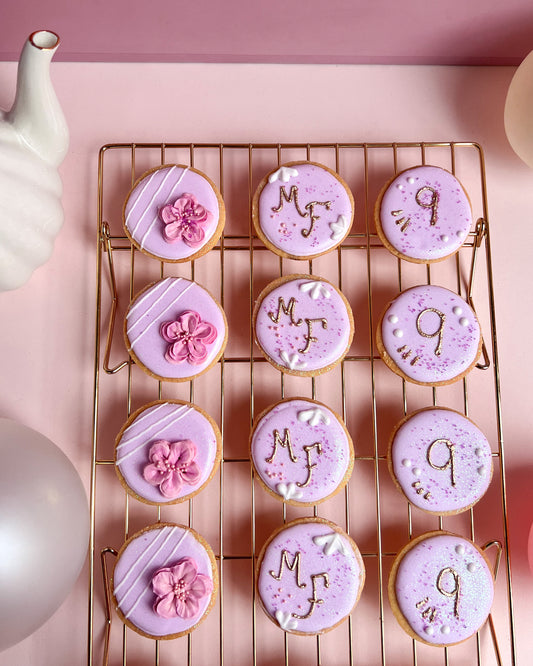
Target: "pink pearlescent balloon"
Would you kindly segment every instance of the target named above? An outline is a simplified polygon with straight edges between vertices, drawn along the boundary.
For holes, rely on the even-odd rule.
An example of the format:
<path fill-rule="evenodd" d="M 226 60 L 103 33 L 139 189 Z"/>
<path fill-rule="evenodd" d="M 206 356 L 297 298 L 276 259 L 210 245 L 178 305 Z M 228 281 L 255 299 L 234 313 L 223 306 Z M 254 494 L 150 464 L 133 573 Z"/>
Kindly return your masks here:
<path fill-rule="evenodd" d="M 89 515 L 87 499 L 82 483 L 73 465 L 58 447 L 40 433 L 13 421 L 1 418 L 0 423 L 0 652 L 19 642 L 34 632 L 59 608 L 77 579 L 86 558 L 89 533 Z"/>

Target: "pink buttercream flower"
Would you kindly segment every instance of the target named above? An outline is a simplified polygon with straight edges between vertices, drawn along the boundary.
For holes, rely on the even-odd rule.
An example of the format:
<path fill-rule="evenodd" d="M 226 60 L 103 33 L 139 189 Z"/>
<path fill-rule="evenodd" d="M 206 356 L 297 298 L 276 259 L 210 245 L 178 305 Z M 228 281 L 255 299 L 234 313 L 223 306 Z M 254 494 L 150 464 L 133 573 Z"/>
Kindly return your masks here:
<path fill-rule="evenodd" d="M 195 365 L 203 363 L 207 357 L 207 345 L 211 345 L 217 339 L 217 330 L 212 324 L 201 320 L 200 316 L 197 312 L 188 310 L 183 312 L 176 320 L 161 323 L 160 334 L 166 342 L 170 343 L 164 356 L 168 362 L 176 364 L 186 361 Z"/>
<path fill-rule="evenodd" d="M 213 589 L 213 582 L 208 576 L 198 573 L 198 566 L 194 559 L 185 556 L 175 566 L 159 569 L 152 578 L 152 588 L 157 598 L 154 605 L 154 611 L 160 616 L 168 619 L 177 617 L 186 618 L 191 618 L 198 614 L 200 601 L 211 593 Z"/>
<path fill-rule="evenodd" d="M 161 208 L 159 212 L 161 218 L 164 223 L 163 234 L 165 241 L 172 243 L 182 240 L 184 243 L 193 248 L 198 247 L 203 241 L 205 237 L 205 232 L 203 228 L 212 218 L 212 213 L 206 209 L 199 203 L 193 194 L 186 193 L 181 196 L 172 204 L 168 204 Z"/>
<path fill-rule="evenodd" d="M 193 485 L 199 481 L 201 474 L 200 468 L 194 460 L 197 454 L 196 445 L 189 439 L 172 442 L 164 440 L 156 440 L 149 449 L 149 457 L 150 463 L 144 468 L 143 477 L 151 485 L 158 486 L 161 493 L 165 498 L 174 499 L 178 497 L 184 484 Z"/>

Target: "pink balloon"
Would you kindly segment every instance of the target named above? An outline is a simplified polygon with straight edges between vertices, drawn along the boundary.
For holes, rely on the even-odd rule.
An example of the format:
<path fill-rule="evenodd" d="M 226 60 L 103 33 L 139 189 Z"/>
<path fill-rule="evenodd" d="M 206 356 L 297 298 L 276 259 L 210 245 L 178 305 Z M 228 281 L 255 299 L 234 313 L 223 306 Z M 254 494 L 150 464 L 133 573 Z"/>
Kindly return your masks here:
<path fill-rule="evenodd" d="M 82 483 L 73 465 L 57 446 L 38 432 L 7 419 L 0 419 L 0 652 L 29 636 L 53 614 L 65 599 L 79 575 L 87 554 L 89 530 L 89 515 L 87 499 Z"/>

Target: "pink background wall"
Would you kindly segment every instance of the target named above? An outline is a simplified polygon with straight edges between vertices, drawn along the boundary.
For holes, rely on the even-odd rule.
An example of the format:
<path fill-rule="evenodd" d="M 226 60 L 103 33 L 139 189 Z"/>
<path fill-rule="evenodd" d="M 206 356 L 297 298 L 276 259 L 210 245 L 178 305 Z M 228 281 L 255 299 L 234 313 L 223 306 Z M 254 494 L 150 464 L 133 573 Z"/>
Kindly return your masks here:
<path fill-rule="evenodd" d="M 264 2 L 248 0 L 160 0 L 149 2 L 138 0 L 91 0 L 81 3 L 64 0 L 26 0 L 2 2 L 0 60 L 16 60 L 24 38 L 35 28 L 48 28 L 60 34 L 63 42 L 56 59 L 70 61 L 152 62 L 229 62 L 431 64 L 518 64 L 533 47 L 533 6 L 530 0 L 508 0 L 504 3 L 493 0 L 447 0 L 440 2 L 421 0 L 373 0 L 271 0 Z"/>

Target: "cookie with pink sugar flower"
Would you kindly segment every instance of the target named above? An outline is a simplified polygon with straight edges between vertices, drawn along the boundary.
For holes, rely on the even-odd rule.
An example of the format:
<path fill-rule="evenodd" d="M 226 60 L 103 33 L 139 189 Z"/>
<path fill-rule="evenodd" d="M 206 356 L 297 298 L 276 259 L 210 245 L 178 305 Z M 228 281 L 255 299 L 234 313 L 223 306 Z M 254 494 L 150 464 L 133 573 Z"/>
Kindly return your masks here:
<path fill-rule="evenodd" d="M 222 449 L 221 435 L 217 424 L 204 410 L 192 404 L 176 400 L 158 400 L 145 405 L 133 413 L 121 429 L 116 439 L 115 454 L 115 469 L 121 483 L 128 493 L 139 501 L 152 505 L 173 504 L 190 499 L 197 494 L 211 481 L 219 466 Z"/>
<path fill-rule="evenodd" d="M 115 564 L 111 585 L 114 604 L 118 615 L 125 624 L 144 637 L 155 639 L 174 639 L 192 632 L 208 614 L 215 603 L 218 587 L 218 573 L 214 553 L 205 539 L 193 529 L 173 523 L 157 523 L 137 532 L 124 543 L 120 550 Z"/>
<path fill-rule="evenodd" d="M 131 303 L 125 316 L 124 331 L 126 348 L 135 362 L 148 374 L 156 379 L 179 382 L 188 381 L 210 369 L 218 360 L 224 351 L 227 340 L 227 322 L 223 309 L 210 293 L 196 282 L 181 277 L 169 277 L 149 285 L 138 294 Z"/>
<path fill-rule="evenodd" d="M 125 232 L 135 247 L 151 257 L 168 262 L 181 262 L 197 259 L 211 249 L 218 241 L 224 228 L 225 218 L 225 206 L 218 188 L 208 176 L 195 168 L 183 165 L 168 164 L 151 169 L 143 174 L 134 184 L 127 197 L 123 209 L 123 221 Z"/>

